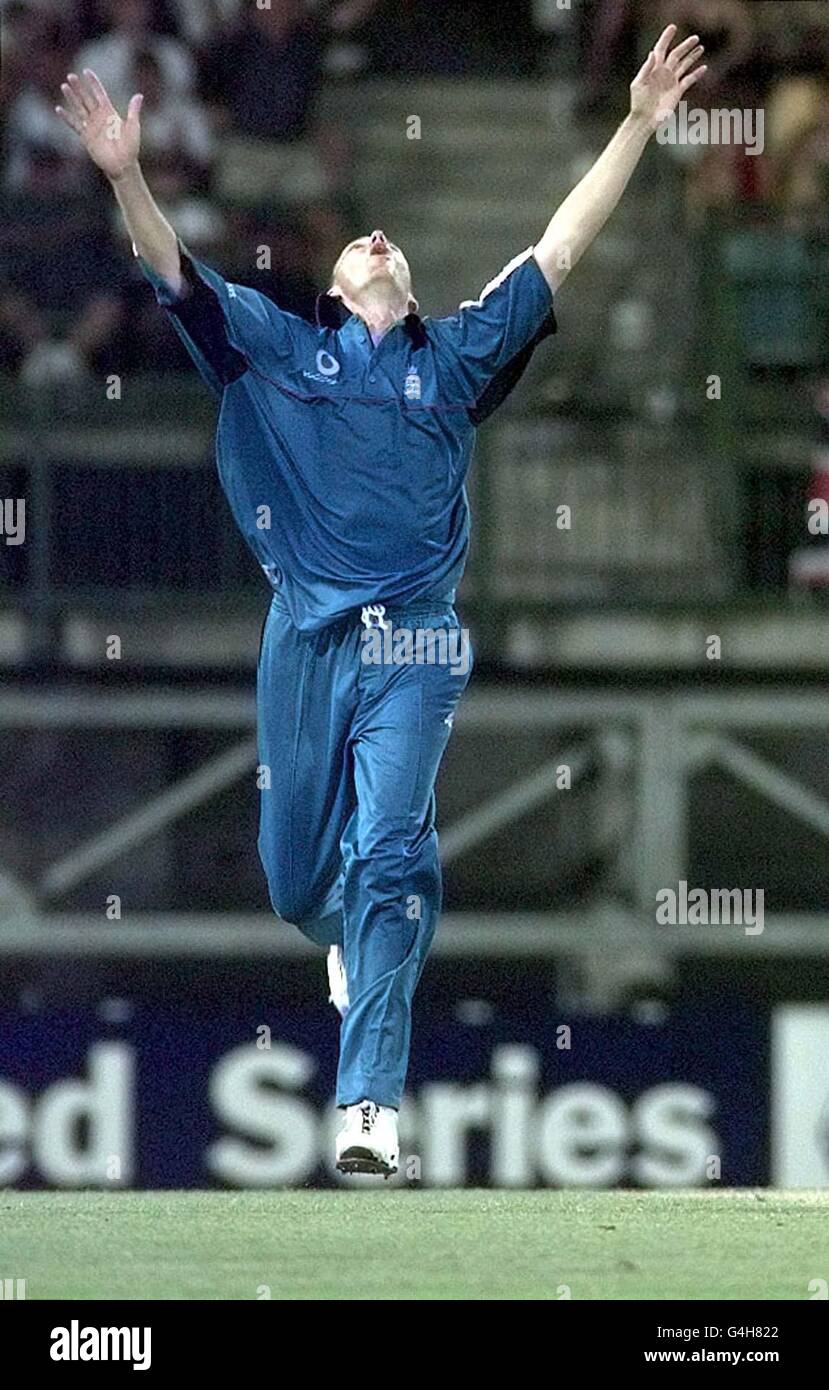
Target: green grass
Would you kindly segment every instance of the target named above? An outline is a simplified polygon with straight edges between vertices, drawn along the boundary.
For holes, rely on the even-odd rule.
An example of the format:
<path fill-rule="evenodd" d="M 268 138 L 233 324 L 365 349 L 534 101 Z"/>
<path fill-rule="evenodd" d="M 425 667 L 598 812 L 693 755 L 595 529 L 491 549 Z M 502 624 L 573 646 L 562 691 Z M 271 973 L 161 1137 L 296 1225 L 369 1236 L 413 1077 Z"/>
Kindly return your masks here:
<path fill-rule="evenodd" d="M 700 1193 L 629 1192 L 347 1191 L 25 1194 L 0 1192 L 0 1277 L 27 1279 L 27 1298 L 118 1299 L 256 1299 L 265 1284 L 273 1299 L 557 1299 L 566 1285 L 573 1299 L 807 1299 L 809 1280 L 829 1277 L 829 1193 L 724 1191 Z"/>

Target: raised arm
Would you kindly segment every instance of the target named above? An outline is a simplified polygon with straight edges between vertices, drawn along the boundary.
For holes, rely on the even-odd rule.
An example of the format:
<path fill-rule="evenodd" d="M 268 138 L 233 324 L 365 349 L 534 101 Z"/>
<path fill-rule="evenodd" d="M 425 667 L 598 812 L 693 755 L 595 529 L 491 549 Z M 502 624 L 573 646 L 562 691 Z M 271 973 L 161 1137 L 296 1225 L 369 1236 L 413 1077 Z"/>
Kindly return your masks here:
<path fill-rule="evenodd" d="M 157 206 L 146 184 L 139 163 L 141 94 L 130 99 L 126 118 L 122 120 L 112 104 L 101 82 L 91 70 L 85 70 L 82 76 L 70 73 L 61 89 L 65 105 L 56 107 L 57 114 L 75 131 L 88 154 L 109 180 L 121 209 L 128 233 L 137 252 L 177 296 L 183 287 L 177 236 Z"/>
<path fill-rule="evenodd" d="M 535 257 L 551 289 L 556 291 L 597 235 L 615 208 L 651 136 L 676 106 L 687 89 L 708 70 L 698 62 L 704 50 L 695 34 L 671 50 L 670 46 L 677 32 L 675 25 L 668 25 L 631 85 L 631 110 L 597 161 L 556 211 L 540 241 L 535 246 Z"/>

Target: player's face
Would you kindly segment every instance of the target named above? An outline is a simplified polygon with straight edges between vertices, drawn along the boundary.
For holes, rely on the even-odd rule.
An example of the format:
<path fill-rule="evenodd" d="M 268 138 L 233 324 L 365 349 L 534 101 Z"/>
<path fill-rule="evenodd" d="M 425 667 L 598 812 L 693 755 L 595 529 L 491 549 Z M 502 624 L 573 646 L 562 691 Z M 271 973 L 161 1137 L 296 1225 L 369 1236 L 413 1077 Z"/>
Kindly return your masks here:
<path fill-rule="evenodd" d="M 338 287 L 352 300 L 358 300 L 367 289 L 384 283 L 406 297 L 411 294 L 411 277 L 408 262 L 399 248 L 387 240 L 384 231 L 377 229 L 368 236 L 361 237 L 350 243 L 341 254 L 334 271 L 333 284 Z"/>

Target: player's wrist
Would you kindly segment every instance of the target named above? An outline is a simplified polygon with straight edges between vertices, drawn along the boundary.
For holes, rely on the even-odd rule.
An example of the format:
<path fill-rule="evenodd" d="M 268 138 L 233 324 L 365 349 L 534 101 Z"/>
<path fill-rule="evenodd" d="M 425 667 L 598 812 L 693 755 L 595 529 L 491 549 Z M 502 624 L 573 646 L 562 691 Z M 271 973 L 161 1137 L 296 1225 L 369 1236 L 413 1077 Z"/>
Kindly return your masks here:
<path fill-rule="evenodd" d="M 131 183 L 138 183 L 141 178 L 141 173 L 140 164 L 137 157 L 127 162 L 119 172 L 109 172 L 107 176 L 111 185 L 127 186 Z"/>
<path fill-rule="evenodd" d="M 634 134 L 645 143 L 654 132 L 656 128 L 655 118 L 652 113 L 631 108 L 623 124 Z"/>

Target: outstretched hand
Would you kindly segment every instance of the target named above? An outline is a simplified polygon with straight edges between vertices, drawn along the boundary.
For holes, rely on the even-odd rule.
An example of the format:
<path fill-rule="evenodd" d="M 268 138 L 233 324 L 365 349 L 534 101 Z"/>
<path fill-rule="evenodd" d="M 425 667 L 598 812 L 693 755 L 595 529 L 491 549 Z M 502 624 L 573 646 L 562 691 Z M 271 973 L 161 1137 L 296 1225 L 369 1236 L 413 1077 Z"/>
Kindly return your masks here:
<path fill-rule="evenodd" d="M 65 105 L 56 107 L 56 112 L 77 134 L 81 143 L 93 161 L 110 180 L 118 180 L 132 166 L 137 164 L 140 145 L 140 128 L 139 115 L 143 98 L 140 94 L 130 99 L 126 118 L 122 120 L 112 103 L 102 83 L 91 70 L 85 69 L 82 77 L 70 72 L 61 89 Z"/>
<path fill-rule="evenodd" d="M 677 32 L 677 25 L 669 24 L 663 32 L 631 85 L 631 115 L 647 122 L 654 132 L 674 110 L 684 94 L 707 70 L 706 65 L 698 65 L 704 50 L 697 35 L 692 35 L 674 48 L 670 46 Z"/>

